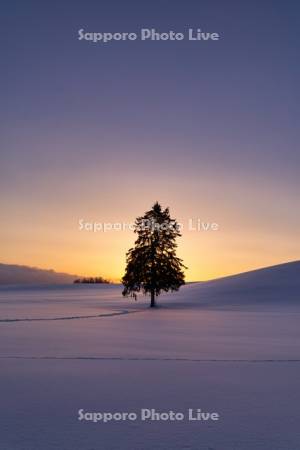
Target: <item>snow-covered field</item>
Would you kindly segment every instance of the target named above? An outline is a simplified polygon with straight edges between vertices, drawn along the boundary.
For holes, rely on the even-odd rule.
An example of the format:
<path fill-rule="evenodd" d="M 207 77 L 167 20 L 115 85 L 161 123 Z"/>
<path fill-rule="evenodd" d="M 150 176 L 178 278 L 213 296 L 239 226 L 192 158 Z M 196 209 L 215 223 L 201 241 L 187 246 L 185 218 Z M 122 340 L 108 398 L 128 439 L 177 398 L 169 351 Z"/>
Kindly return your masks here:
<path fill-rule="evenodd" d="M 177 293 L 159 297 L 160 307 L 154 310 L 148 308 L 148 299 L 140 298 L 138 302 L 121 298 L 121 286 L 88 286 L 0 287 L 0 370 L 1 415 L 0 450 L 116 450 L 169 450 L 300 450 L 300 326 L 300 263 L 293 263 L 211 282 L 187 285 Z M 100 423 L 78 421 L 78 411 L 139 412 L 143 408 L 186 413 L 189 408 L 220 413 L 219 421 L 131 421 Z"/>

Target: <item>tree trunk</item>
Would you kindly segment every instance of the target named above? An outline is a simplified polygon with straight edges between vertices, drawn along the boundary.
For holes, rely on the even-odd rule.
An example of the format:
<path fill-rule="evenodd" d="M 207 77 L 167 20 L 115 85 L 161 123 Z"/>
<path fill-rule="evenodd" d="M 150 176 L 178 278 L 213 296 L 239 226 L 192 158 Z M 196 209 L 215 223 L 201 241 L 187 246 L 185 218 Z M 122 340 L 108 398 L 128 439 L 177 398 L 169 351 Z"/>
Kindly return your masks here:
<path fill-rule="evenodd" d="M 150 307 L 154 307 L 156 306 L 155 299 L 155 292 L 153 288 L 151 291 L 151 300 Z"/>

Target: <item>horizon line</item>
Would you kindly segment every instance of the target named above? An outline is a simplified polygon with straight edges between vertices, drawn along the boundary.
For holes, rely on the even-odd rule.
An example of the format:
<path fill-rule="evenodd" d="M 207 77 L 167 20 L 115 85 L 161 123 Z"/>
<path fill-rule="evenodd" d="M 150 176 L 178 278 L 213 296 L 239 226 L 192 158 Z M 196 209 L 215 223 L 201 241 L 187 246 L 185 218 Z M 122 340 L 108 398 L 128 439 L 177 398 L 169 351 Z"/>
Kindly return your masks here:
<path fill-rule="evenodd" d="M 294 263 L 300 263 L 300 259 L 293 260 L 282 262 L 277 263 L 269 266 L 261 266 L 248 270 L 244 271 L 221 276 L 220 277 L 212 278 L 201 280 L 192 280 L 186 281 L 186 284 L 195 283 L 201 283 L 219 280 L 257 271 Z M 91 277 L 95 278 L 95 276 L 87 275 L 82 275 L 74 274 L 67 272 L 58 271 L 54 269 L 50 268 L 43 268 L 35 266 L 30 266 L 25 264 L 9 263 L 4 262 L 0 261 L 0 265 L 11 266 L 16 266 L 34 270 L 38 270 L 47 272 L 51 272 L 60 275 L 64 275 L 76 278 L 87 278 Z M 122 284 L 121 279 L 117 279 L 108 277 L 104 277 L 112 284 Z M 101 276 L 100 274 L 96 276 Z"/>

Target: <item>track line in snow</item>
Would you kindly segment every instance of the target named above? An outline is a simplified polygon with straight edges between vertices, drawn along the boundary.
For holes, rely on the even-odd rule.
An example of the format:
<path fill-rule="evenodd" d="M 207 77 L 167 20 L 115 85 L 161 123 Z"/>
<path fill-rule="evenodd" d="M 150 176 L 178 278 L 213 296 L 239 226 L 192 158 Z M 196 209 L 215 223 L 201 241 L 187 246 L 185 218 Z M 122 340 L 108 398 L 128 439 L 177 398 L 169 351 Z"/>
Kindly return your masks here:
<path fill-rule="evenodd" d="M 26 322 L 39 321 L 52 321 L 65 320 L 86 319 L 93 318 L 106 317 L 110 317 L 129 314 L 140 312 L 143 312 L 141 311 L 135 310 L 131 311 L 127 310 L 122 310 L 120 311 L 113 312 L 107 313 L 94 315 L 72 316 L 55 317 L 43 318 L 14 318 L 0 319 L 0 323 Z"/>
<path fill-rule="evenodd" d="M 149 357 L 111 357 L 89 356 L 16 356 L 4 356 L 0 355 L 0 359 L 10 359 L 33 360 L 57 360 L 92 361 L 140 361 L 177 362 L 188 362 L 211 363 L 300 363 L 300 359 L 208 359 L 186 358 L 177 358 L 167 357 L 163 358 Z"/>

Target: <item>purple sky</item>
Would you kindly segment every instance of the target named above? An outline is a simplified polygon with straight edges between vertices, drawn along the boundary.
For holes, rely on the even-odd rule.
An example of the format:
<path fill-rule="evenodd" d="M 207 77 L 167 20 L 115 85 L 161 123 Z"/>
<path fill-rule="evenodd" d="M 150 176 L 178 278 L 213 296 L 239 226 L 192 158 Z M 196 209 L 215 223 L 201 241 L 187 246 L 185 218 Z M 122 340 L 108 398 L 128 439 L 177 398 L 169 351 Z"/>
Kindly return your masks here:
<path fill-rule="evenodd" d="M 4 261 L 68 269 L 73 256 L 65 248 L 59 259 L 42 256 L 52 247 L 59 249 L 65 235 L 73 231 L 79 217 L 107 220 L 117 218 L 128 220 L 148 209 L 156 199 L 171 207 L 176 216 L 200 215 L 223 224 L 224 237 L 240 233 L 244 244 L 235 242 L 221 254 L 222 265 L 218 262 L 216 245 L 205 249 L 215 255 L 209 273 L 226 273 L 226 257 L 230 271 L 296 258 L 299 248 L 292 244 L 299 236 L 299 214 L 296 210 L 299 196 L 299 103 L 297 97 L 299 85 L 299 6 L 296 2 L 260 1 L 244 2 L 236 1 L 84 2 L 7 1 L 2 4 L 1 73 L 1 167 L 0 188 L 3 195 L 4 229 Z M 218 32 L 222 38 L 217 42 L 147 42 L 112 42 L 108 44 L 96 44 L 77 40 L 79 28 L 96 32 L 138 32 L 142 28 L 155 28 L 160 31 L 172 30 L 186 33 L 188 28 L 199 28 L 204 31 Z M 201 260 L 191 258 L 193 278 L 202 276 L 196 267 L 205 266 L 205 257 Z M 269 247 L 256 242 L 271 238 L 278 250 L 271 256 Z M 105 263 L 86 256 L 85 266 L 92 272 L 92 265 Z M 256 256 L 249 257 L 249 246 L 253 236 Z M 117 255 L 124 248 L 110 243 Z M 85 267 L 74 265 L 69 270 L 82 271 Z M 187 259 L 192 249 L 182 248 Z M 97 245 L 93 252 L 103 249 L 101 241 Z M 59 221 L 64 227 L 59 231 Z"/>

